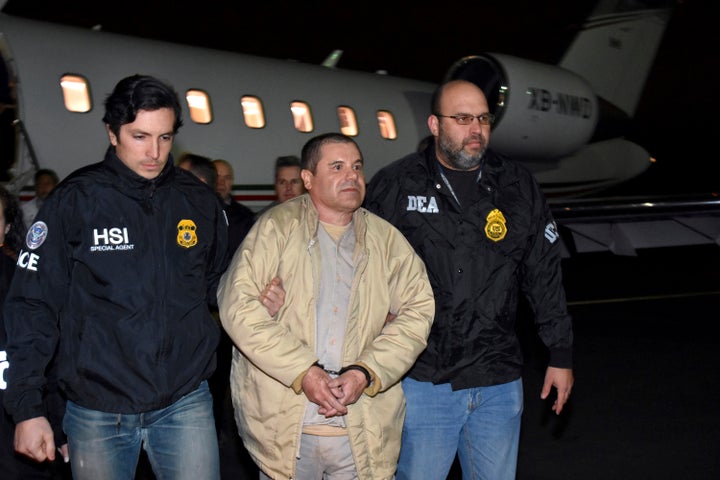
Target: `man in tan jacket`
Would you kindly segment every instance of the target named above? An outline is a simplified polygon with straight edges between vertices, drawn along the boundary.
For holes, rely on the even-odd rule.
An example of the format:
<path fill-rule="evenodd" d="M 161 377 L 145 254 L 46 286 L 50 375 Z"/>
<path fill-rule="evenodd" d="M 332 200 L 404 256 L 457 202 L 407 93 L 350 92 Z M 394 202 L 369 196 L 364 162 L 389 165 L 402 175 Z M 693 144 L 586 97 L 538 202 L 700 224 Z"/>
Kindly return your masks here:
<path fill-rule="evenodd" d="M 365 192 L 362 156 L 356 143 L 344 134 L 330 133 L 310 139 L 302 149 L 302 178 L 308 193 L 284 203 L 260 218 L 246 238 L 221 281 L 218 296 L 222 324 L 239 349 L 234 351 L 231 384 L 239 430 L 245 445 L 262 472 L 260 478 L 314 480 L 323 478 L 380 480 L 393 478 L 399 453 L 405 402 L 399 381 L 425 347 L 434 314 L 434 300 L 424 264 L 400 232 L 379 217 L 360 208 Z M 285 292 L 284 305 L 271 317 L 262 302 L 263 288 L 279 277 Z"/>

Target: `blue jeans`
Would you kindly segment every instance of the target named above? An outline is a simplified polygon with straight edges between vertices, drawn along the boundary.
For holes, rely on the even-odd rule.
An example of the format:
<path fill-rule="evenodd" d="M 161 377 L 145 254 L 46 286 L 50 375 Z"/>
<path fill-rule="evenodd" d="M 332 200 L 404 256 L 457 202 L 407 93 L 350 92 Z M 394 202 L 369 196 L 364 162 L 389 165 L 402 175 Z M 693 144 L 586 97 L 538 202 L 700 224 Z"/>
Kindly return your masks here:
<path fill-rule="evenodd" d="M 68 401 L 63 426 L 68 437 L 73 480 L 134 480 L 141 448 L 144 448 L 156 477 L 160 480 L 220 480 L 218 444 L 214 422 L 212 398 L 205 380 L 198 389 L 165 408 L 138 414 L 124 414 L 108 413 L 87 409 Z"/>
<path fill-rule="evenodd" d="M 523 408 L 523 388 L 521 379 L 505 384 L 452 391 L 450 384 L 435 385 L 430 382 L 420 382 L 407 377 L 402 382 L 407 404 L 396 480 L 446 480 L 457 452 L 463 472 L 463 479 L 488 480 L 515 480 L 521 420 Z"/>

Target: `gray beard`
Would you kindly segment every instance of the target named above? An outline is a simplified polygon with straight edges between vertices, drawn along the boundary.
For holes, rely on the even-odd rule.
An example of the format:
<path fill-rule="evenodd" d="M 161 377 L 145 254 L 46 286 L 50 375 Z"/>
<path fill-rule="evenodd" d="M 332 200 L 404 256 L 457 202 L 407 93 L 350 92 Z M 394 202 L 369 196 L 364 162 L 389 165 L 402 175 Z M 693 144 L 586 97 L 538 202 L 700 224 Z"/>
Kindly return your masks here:
<path fill-rule="evenodd" d="M 469 155 L 463 150 L 453 151 L 452 146 L 441 141 L 439 143 L 439 147 L 451 165 L 458 170 L 471 170 L 479 166 L 486 150 L 486 148 L 476 155 Z"/>

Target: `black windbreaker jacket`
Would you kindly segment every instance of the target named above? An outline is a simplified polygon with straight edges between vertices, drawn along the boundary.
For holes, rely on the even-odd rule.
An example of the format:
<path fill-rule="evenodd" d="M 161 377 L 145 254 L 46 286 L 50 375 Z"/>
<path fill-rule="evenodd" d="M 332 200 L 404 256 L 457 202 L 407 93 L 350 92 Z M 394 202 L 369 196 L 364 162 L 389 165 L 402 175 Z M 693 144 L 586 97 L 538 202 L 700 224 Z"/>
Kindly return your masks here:
<path fill-rule="evenodd" d="M 4 403 L 15 422 L 46 414 L 42 400 L 46 369 L 60 340 L 58 353 L 59 383 L 67 398 L 84 407 L 107 412 L 136 413 L 163 408 L 197 388 L 215 369 L 215 352 L 221 332 L 207 305 L 216 303 L 216 286 L 227 264 L 227 224 L 219 196 L 190 173 L 174 167 L 172 156 L 159 176 L 149 181 L 134 173 L 119 160 L 111 146 L 102 162 L 77 170 L 55 188 L 42 207 L 28 233 L 4 307 L 10 367 L 7 372 L 8 387 Z"/>
<path fill-rule="evenodd" d="M 451 384 L 454 389 L 502 384 L 521 377 L 522 355 L 515 328 L 519 291 L 526 295 L 532 308 L 540 337 L 549 349 L 551 367 L 572 368 L 572 325 L 567 310 L 561 272 L 561 257 L 556 226 L 542 192 L 530 172 L 520 165 L 487 151 L 477 184 L 481 200 L 461 208 L 443 179 L 432 145 L 422 153 L 411 154 L 383 168 L 369 181 L 365 203 L 366 208 L 386 219 L 401 230 L 425 262 L 435 296 L 436 314 L 426 348 L 408 374 L 416 380 Z"/>

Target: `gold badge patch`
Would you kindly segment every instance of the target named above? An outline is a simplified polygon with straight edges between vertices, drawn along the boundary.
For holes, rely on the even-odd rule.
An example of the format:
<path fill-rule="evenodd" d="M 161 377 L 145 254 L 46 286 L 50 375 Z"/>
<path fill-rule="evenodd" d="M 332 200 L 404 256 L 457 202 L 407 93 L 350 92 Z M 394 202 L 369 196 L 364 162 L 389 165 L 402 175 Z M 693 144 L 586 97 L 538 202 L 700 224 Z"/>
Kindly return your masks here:
<path fill-rule="evenodd" d="M 496 242 L 502 240 L 507 234 L 506 220 L 502 213 L 497 209 L 495 209 L 490 212 L 486 218 L 487 222 L 485 229 L 486 236 L 491 240 Z"/>
<path fill-rule="evenodd" d="M 197 240 L 196 227 L 195 223 L 191 220 L 187 219 L 181 219 L 177 226 L 178 233 L 177 236 L 177 244 L 183 247 L 189 248 L 197 244 Z"/>

